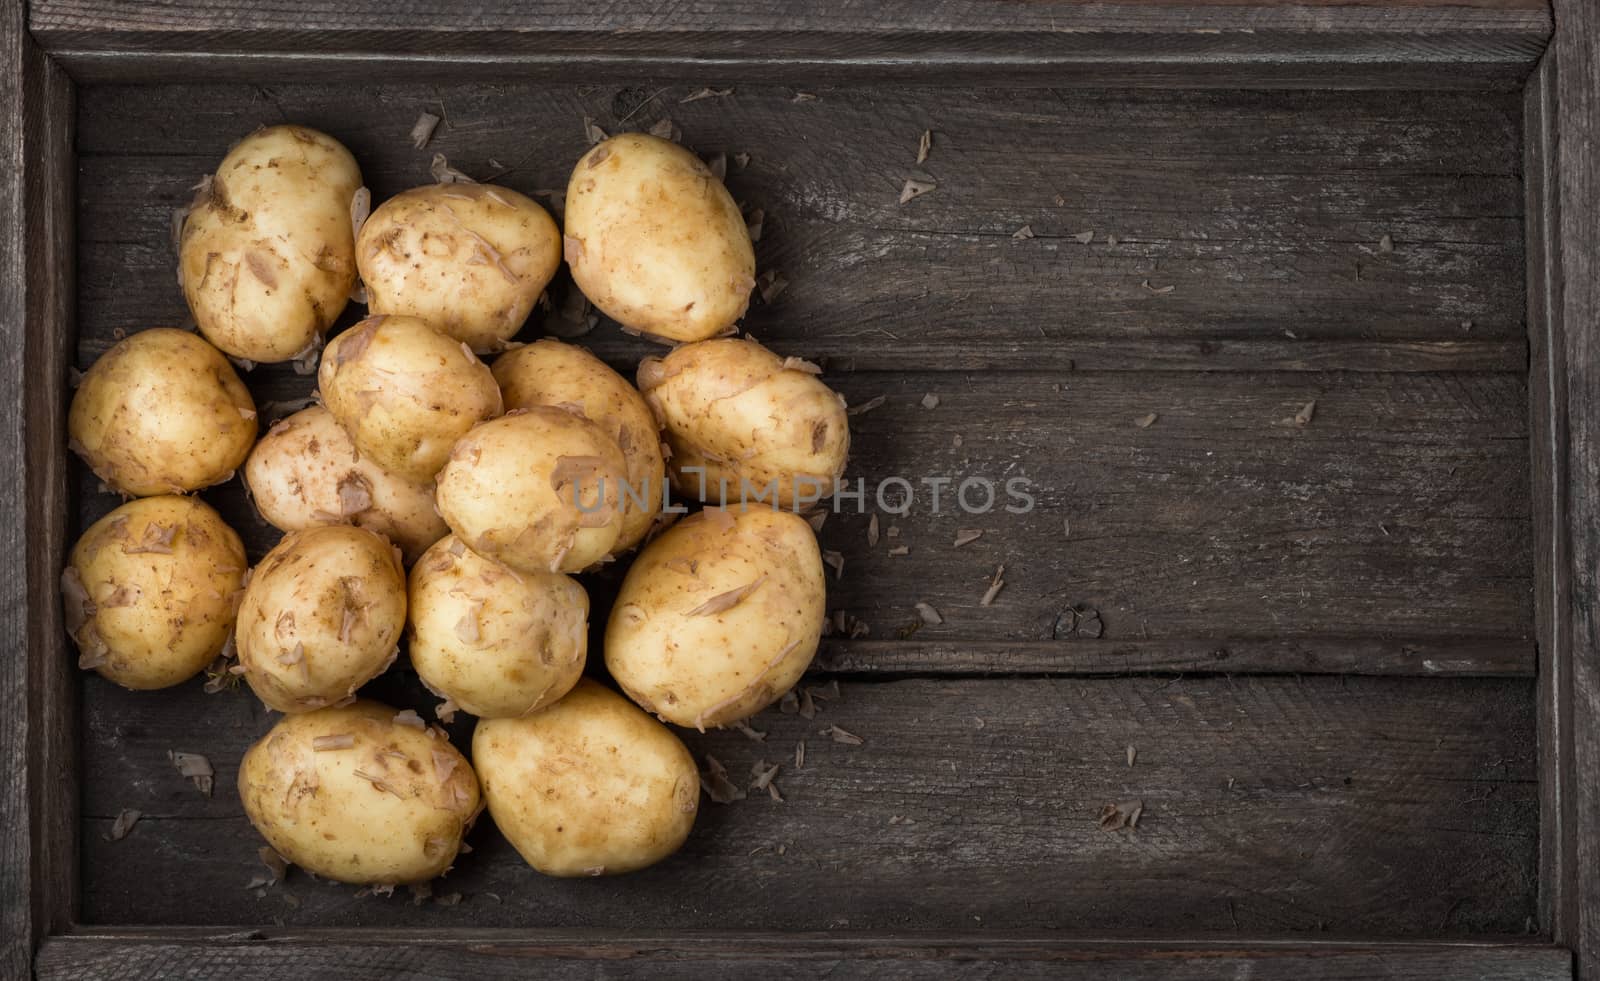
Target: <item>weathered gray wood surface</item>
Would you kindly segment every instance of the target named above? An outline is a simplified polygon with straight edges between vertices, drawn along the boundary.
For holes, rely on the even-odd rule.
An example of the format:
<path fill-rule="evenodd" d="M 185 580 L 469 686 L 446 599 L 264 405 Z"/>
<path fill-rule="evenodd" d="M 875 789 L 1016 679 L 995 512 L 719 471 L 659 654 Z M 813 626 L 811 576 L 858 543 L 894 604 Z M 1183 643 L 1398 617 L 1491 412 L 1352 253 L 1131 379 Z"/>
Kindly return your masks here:
<path fill-rule="evenodd" d="M 770 710 L 752 721 L 764 743 L 733 732 L 684 736 L 696 754 L 711 751 L 741 781 L 757 759 L 781 763 L 782 804 L 758 794 L 727 806 L 706 802 L 683 852 L 649 871 L 615 879 L 552 881 L 527 869 L 486 821 L 469 837 L 474 849 L 434 891 L 463 893 L 459 906 L 412 905 L 408 896 L 356 898 L 356 889 L 312 881 L 299 871 L 259 899 L 245 886 L 260 870 L 232 783 L 244 747 L 271 723 L 247 692 L 206 696 L 193 684 L 152 699 L 92 680 L 86 686 L 83 861 L 92 872 L 83 910 L 85 922 L 453 927 L 488 926 L 656 929 L 1045 930 L 1076 934 L 1167 931 L 1401 935 L 1521 934 L 1534 913 L 1537 818 L 1531 681 L 1481 679 L 1318 678 L 903 681 L 846 684 L 810 719 Z M 207 752 L 217 772 L 215 797 L 204 798 L 167 761 L 168 750 Z M 1137 830 L 1112 832 L 1098 826 L 1105 803 L 1144 801 Z M 418 703 L 402 671 L 380 682 L 377 691 L 405 705 Z M 145 813 L 121 842 L 104 837 L 124 807 Z M 834 725 L 863 739 L 861 746 L 841 745 L 819 731 Z M 807 743 L 803 769 L 793 767 L 794 745 Z"/>
<path fill-rule="evenodd" d="M 250 127 L 290 119 L 327 129 L 352 146 L 377 197 L 426 181 L 435 151 L 475 176 L 496 174 L 517 190 L 564 189 L 571 164 L 583 151 L 585 116 L 610 132 L 673 120 L 689 145 L 708 155 L 750 153 L 748 168 L 728 163 L 734 195 L 766 214 L 757 260 L 789 283 L 770 305 L 758 301 L 746 323 L 758 337 L 836 366 L 900 371 L 908 368 L 1466 370 L 1526 371 L 1518 101 L 1514 96 L 1431 93 L 1094 93 L 973 89 L 833 88 L 814 102 L 793 103 L 794 88 L 738 85 L 730 96 L 679 104 L 696 86 L 629 86 L 93 88 L 81 112 L 84 345 L 104 344 L 111 328 L 136 329 L 185 317 L 167 238 L 172 209 L 188 204 L 192 186 Z M 635 360 L 651 346 L 625 339 L 612 327 L 587 338 L 605 357 Z M 424 109 L 447 117 L 425 151 L 412 150 L 406 134 Z M 939 189 L 901 206 L 900 187 L 914 173 L 933 179 Z M 923 166 L 915 163 L 919 135 L 932 130 L 933 150 Z M 1013 239 L 1027 225 L 1035 239 Z"/>
<path fill-rule="evenodd" d="M 129 932 L 52 939 L 41 953 L 41 981 L 164 978 L 177 969 L 250 981 L 286 976 L 374 981 L 465 975 L 495 981 L 535 975 L 555 981 L 597 977 L 695 981 L 708 977 L 759 977 L 782 981 L 827 977 L 841 981 L 908 981 L 959 976 L 1000 981 L 1127 979 L 1131 981 L 1198 981 L 1220 977 L 1290 977 L 1312 981 L 1359 978 L 1369 981 L 1550 981 L 1570 977 L 1570 953 L 1552 947 L 1514 944 L 1373 944 L 1330 942 L 1157 943 L 1141 942 L 1070 943 L 1046 938 L 1001 939 L 981 932 L 936 937 L 816 935 L 790 938 L 768 934 L 705 938 L 675 932 L 643 935 L 626 942 L 574 934 L 480 930 L 449 940 L 418 944 L 414 934 L 367 935 L 362 939 L 305 931 L 260 939 L 182 933 L 169 938 Z"/>
<path fill-rule="evenodd" d="M 742 774 L 757 757 L 791 761 L 795 740 L 808 732 L 807 769 L 778 778 L 790 801 L 710 805 L 683 855 L 630 880 L 558 884 L 531 874 L 488 826 L 440 891 L 468 894 L 460 907 L 366 898 L 298 876 L 260 900 L 248 891 L 256 845 L 230 788 L 239 753 L 268 722 L 248 696 L 121 692 L 91 678 L 85 686 L 85 917 L 88 922 L 645 928 L 956 929 L 1420 935 L 1524 932 L 1534 911 L 1538 815 L 1533 780 L 1533 601 L 1518 99 L 1496 94 L 1106 93 L 840 87 L 795 104 L 792 89 L 738 85 L 733 96 L 679 104 L 697 86 L 519 86 L 86 88 L 80 104 L 79 367 L 126 331 L 184 320 L 167 241 L 170 214 L 236 135 L 285 117 L 324 127 L 352 145 L 378 198 L 426 179 L 431 153 L 529 192 L 562 186 L 587 114 L 610 132 L 671 118 L 698 150 L 752 154 L 729 184 L 767 217 L 757 256 L 790 282 L 747 326 L 781 352 L 817 358 L 853 404 L 886 401 L 856 418 L 853 477 L 1029 476 L 1038 504 L 1029 515 L 883 514 L 875 547 L 862 514 L 830 516 L 821 538 L 846 560 L 828 603 L 870 624 L 870 639 L 827 642 L 817 670 L 848 678 L 845 702 L 811 721 L 770 713 L 762 746 L 733 733 L 689 737 Z M 216 798 L 203 799 L 165 762 L 167 749 L 208 752 L 220 771 Z M 209 493 L 259 556 L 274 539 L 233 484 Z M 895 202 L 924 128 L 935 132 L 926 172 L 940 189 L 902 207 Z M 655 349 L 602 325 L 582 340 L 624 369 Z M 1100 806 L 1142 795 L 1148 809 L 1135 836 L 1097 828 Z M 311 383 L 284 370 L 258 369 L 249 379 L 262 402 L 304 396 Z M 405 142 L 418 111 L 447 116 L 426 152 Z M 394 701 L 426 708 L 404 668 L 375 686 Z M 112 506 L 78 468 L 82 522 Z M 102 837 L 123 807 L 146 815 L 123 842 Z M 1452 958 L 1395 970 L 1446 977 L 1466 963 Z M 834 722 L 868 740 L 852 749 L 817 734 Z M 270 971 L 277 960 L 245 947 L 234 969 Z M 977 603 L 1000 563 L 1008 585 L 990 609 Z M 917 601 L 936 605 L 946 622 L 912 629 Z M 619 569 L 588 580 L 603 611 Z M 917 964 L 890 959 L 881 976 L 915 976 Z M 67 942 L 59 956 L 111 957 Z M 1283 424 L 1315 398 L 1310 425 Z M 1142 953 L 1115 970 L 1155 971 Z M 1207 677 L 1065 678 L 1153 673 Z M 959 528 L 985 536 L 955 549 Z M 1230 675 L 1312 672 L 1306 679 Z"/>
<path fill-rule="evenodd" d="M 25 977 L 33 944 L 46 932 L 63 927 L 70 917 L 76 888 L 75 679 L 65 653 L 55 592 L 67 526 L 74 520 L 67 502 L 67 464 L 62 452 L 65 374 L 71 335 L 67 323 L 72 302 L 72 90 L 64 74 L 44 58 L 24 33 L 22 2 L 0 2 L 0 335 L 5 352 L 0 361 L 0 464 L 9 482 L 0 519 L 0 551 L 8 556 L 8 570 L 0 580 L 0 770 L 7 774 L 0 796 L 0 977 Z"/>
<path fill-rule="evenodd" d="M 1566 454 L 1554 456 L 1553 480 L 1565 483 L 1564 550 L 1551 552 L 1544 560 L 1560 563 L 1550 581 L 1561 594 L 1552 608 L 1562 642 L 1556 647 L 1551 692 L 1556 713 L 1545 723 L 1542 739 L 1560 748 L 1547 758 L 1546 777 L 1555 779 L 1545 806 L 1556 809 L 1560 838 L 1555 856 L 1556 936 L 1574 948 L 1579 971 L 1588 977 L 1600 975 L 1600 880 L 1592 873 L 1600 859 L 1600 792 L 1593 777 L 1600 765 L 1600 610 L 1595 601 L 1600 582 L 1600 406 L 1594 396 L 1600 381 L 1600 228 L 1594 217 L 1600 213 L 1600 60 L 1594 44 L 1600 33 L 1600 9 L 1586 0 L 1557 0 L 1556 9 L 1563 26 L 1553 48 L 1554 66 L 1538 79 L 1550 88 L 1547 110 L 1551 138 L 1543 144 L 1549 157 L 1554 209 L 1545 215 L 1560 251 L 1546 257 L 1547 279 L 1536 286 L 1551 304 L 1548 316 L 1564 344 L 1555 354 L 1550 370 L 1565 397 Z"/>
<path fill-rule="evenodd" d="M 1105 4 L 1069 0 L 1013 6 L 899 2 L 840 8 L 830 4 L 741 2 L 707 7 L 555 2 L 475 4 L 469 13 L 427 2 L 325 4 L 303 1 L 268 6 L 216 1 L 175 11 L 134 3 L 47 0 L 32 5 L 31 29 L 78 77 L 126 81 L 165 79 L 349 79 L 353 59 L 393 78 L 566 78 L 578 71 L 598 81 L 658 73 L 692 81 L 718 69 L 744 79 L 889 81 L 894 79 L 1011 81 L 1037 84 L 1278 85 L 1439 88 L 1460 85 L 1515 87 L 1531 68 L 1551 31 L 1548 0 L 1306 0 L 1293 4 L 1231 0 Z"/>
<path fill-rule="evenodd" d="M 1182 373 L 1130 374 L 840 374 L 828 377 L 855 403 L 886 394 L 885 404 L 854 419 L 854 460 L 846 475 L 872 489 L 889 477 L 984 477 L 1000 485 L 994 513 L 964 514 L 946 485 L 937 516 L 927 487 L 903 518 L 880 512 L 878 545 L 868 545 L 869 517 L 854 510 L 827 518 L 820 542 L 843 556 L 843 578 L 830 577 L 829 607 L 865 621 L 876 639 L 950 644 L 948 671 L 1007 670 L 961 642 L 1016 643 L 1016 670 L 1038 670 L 1024 646 L 1051 641 L 1069 662 L 1075 640 L 1156 641 L 1243 638 L 1310 639 L 1327 634 L 1430 648 L 1412 660 L 1413 670 L 1474 655 L 1449 643 L 1488 644 L 1532 671 L 1527 456 L 1522 379 L 1500 375 Z M 242 534 L 253 557 L 263 554 L 279 535 L 256 516 L 236 481 L 207 495 Z M 1033 511 L 1005 514 L 1004 481 L 1018 475 L 1032 480 Z M 80 467 L 86 521 L 116 504 Z M 586 580 L 602 610 L 624 566 L 620 563 Z M 1004 564 L 1006 586 L 989 608 L 979 605 L 995 568 Z M 1316 418 L 1304 428 L 1279 424 L 1315 398 Z M 1301 670 L 1309 666 L 1283 646 L 1285 658 L 1257 669 Z M 920 627 L 917 603 L 933 604 L 945 623 Z M 1358 656 L 1331 656 L 1336 670 L 1362 670 Z M 953 547 L 961 529 L 983 530 L 977 542 Z M 931 411 L 918 401 L 931 391 L 942 399 Z M 279 375 L 303 393 L 310 379 Z M 1159 420 L 1144 430 L 1135 421 L 1151 411 Z M 1074 626 L 1074 609 L 1100 620 Z M 856 657 L 852 669 L 871 669 L 870 658 Z"/>
<path fill-rule="evenodd" d="M 1530 344 L 1530 429 L 1534 532 L 1535 618 L 1538 658 L 1541 764 L 1541 921 L 1551 924 L 1554 933 L 1567 938 L 1575 932 L 1577 905 L 1574 841 L 1571 670 L 1571 573 L 1567 474 L 1568 452 L 1566 341 L 1561 318 L 1561 258 L 1556 133 L 1556 56 L 1547 55 L 1525 92 L 1525 145 L 1527 196 L 1528 310 Z"/>

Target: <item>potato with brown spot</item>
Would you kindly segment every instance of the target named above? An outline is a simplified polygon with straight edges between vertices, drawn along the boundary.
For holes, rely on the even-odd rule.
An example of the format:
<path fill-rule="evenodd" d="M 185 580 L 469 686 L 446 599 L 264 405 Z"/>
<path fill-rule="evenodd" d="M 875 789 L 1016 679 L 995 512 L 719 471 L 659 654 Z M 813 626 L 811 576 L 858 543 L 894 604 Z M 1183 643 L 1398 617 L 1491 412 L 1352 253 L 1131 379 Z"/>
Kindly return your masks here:
<path fill-rule="evenodd" d="M 73 396 L 68 419 L 70 446 L 112 490 L 131 496 L 183 493 L 226 481 L 244 461 L 257 435 L 256 409 L 249 392 L 225 358 L 201 337 L 172 328 L 155 328 L 130 335 L 107 351 L 86 373 Z"/>
<path fill-rule="evenodd" d="M 567 409 L 540 406 L 517 410 L 475 428 L 454 445 L 449 461 L 438 475 L 436 501 L 447 526 L 470 548 L 522 572 L 579 572 L 606 558 L 614 549 L 622 528 L 621 486 L 628 472 L 622 451 L 608 433 L 592 421 Z"/>
<path fill-rule="evenodd" d="M 389 543 L 372 532 L 346 525 L 329 525 L 288 533 L 253 571 L 240 606 L 236 639 L 239 663 L 250 686 L 269 708 L 288 713 L 305 712 L 329 706 L 349 697 L 393 663 L 406 616 L 405 578 L 399 555 Z"/>
<path fill-rule="evenodd" d="M 415 482 L 431 482 L 450 454 L 452 446 L 476 424 L 501 414 L 501 396 L 490 369 L 465 346 L 433 329 L 428 323 L 410 316 L 380 316 L 370 317 L 333 339 L 323 353 L 318 378 L 324 405 L 345 429 L 361 453 L 386 470 Z"/>
<path fill-rule="evenodd" d="M 92 525 L 76 542 L 62 580 L 66 627 L 80 651 L 79 667 L 95 670 L 110 681 L 131 689 L 154 689 L 176 685 L 198 674 L 223 650 L 233 629 L 235 608 L 248 563 L 240 538 L 210 506 L 192 497 L 157 496 L 126 503 Z"/>
<path fill-rule="evenodd" d="M 485 718 L 519 717 L 549 705 L 567 693 L 580 677 L 586 660 L 589 600 L 581 584 L 564 574 L 544 572 L 519 572 L 470 550 L 453 535 L 435 544 L 413 568 L 409 578 L 408 619 L 408 652 L 412 666 L 429 689 L 467 712 Z"/>
<path fill-rule="evenodd" d="M 734 724 L 776 701 L 798 681 L 815 656 L 825 620 L 825 580 L 820 552 L 808 522 L 791 512 L 753 506 L 740 512 L 712 508 L 679 522 L 644 547 L 628 571 L 611 612 L 605 635 L 605 665 L 624 692 L 643 708 L 668 722 L 701 730 Z"/>
<path fill-rule="evenodd" d="M 407 562 L 413 562 L 426 548 L 449 533 L 434 507 L 434 488 L 431 482 L 417 482 L 386 470 L 358 451 L 346 432 L 323 406 L 312 406 L 276 422 L 254 447 L 243 469 L 244 480 L 257 510 L 268 523 L 286 532 L 329 524 L 352 524 L 383 536 L 401 548 Z"/>
<path fill-rule="evenodd" d="M 651 409 L 663 423 L 671 453 L 669 472 L 674 486 L 682 494 L 714 504 L 776 500 L 780 506 L 792 509 L 831 495 L 846 465 L 850 442 L 847 412 L 842 398 L 817 377 L 818 368 L 797 358 L 782 358 L 752 340 L 729 337 L 681 346 L 663 358 L 648 358 L 638 367 L 638 385 Z"/>
<path fill-rule="evenodd" d="M 518 332 L 561 263 L 561 234 L 553 219 L 537 202 L 507 188 L 484 184 L 452 183 L 420 187 L 397 194 L 372 212 L 359 233 L 355 254 L 371 313 L 416 316 L 480 353 L 498 351 Z"/>
<path fill-rule="evenodd" d="M 357 279 L 350 205 L 363 182 L 358 165 L 346 148 L 330 136 L 302 126 L 284 125 L 257 130 L 227 153 L 215 173 L 204 181 L 183 226 L 180 243 L 179 281 L 197 325 L 206 338 L 230 356 L 254 362 L 272 363 L 307 357 L 342 311 Z"/>
<path fill-rule="evenodd" d="M 745 219 L 724 185 L 698 157 L 671 141 L 640 133 L 626 133 L 597 144 L 579 160 L 569 181 L 565 202 L 564 254 L 576 284 L 593 304 L 627 329 L 678 342 L 702 340 L 729 331 L 745 313 L 754 283 L 754 254 Z"/>
<path fill-rule="evenodd" d="M 567 877 L 622 874 L 650 866 L 676 851 L 688 836 L 699 808 L 699 779 L 693 757 L 673 733 L 610 690 L 586 678 L 556 704 L 518 719 L 481 720 L 474 733 L 472 751 L 488 808 L 498 828 L 529 865 L 547 875 Z"/>
<path fill-rule="evenodd" d="M 481 789 L 470 764 L 438 728 L 405 723 L 393 708 L 368 699 L 353 704 L 284 717 L 243 755 L 238 774 L 238 791 L 247 817 L 272 848 L 290 862 L 322 878 L 362 885 L 396 885 L 426 882 L 447 872 L 461 849 L 463 838 L 481 809 Z"/>
<path fill-rule="evenodd" d="M 493 364 L 493 374 L 500 385 L 507 410 L 540 406 L 569 407 L 594 422 L 614 438 L 625 458 L 627 487 L 622 497 L 623 527 L 613 551 L 623 552 L 636 546 L 659 520 L 667 482 L 660 427 L 638 390 L 586 349 L 548 337 L 501 355 Z"/>

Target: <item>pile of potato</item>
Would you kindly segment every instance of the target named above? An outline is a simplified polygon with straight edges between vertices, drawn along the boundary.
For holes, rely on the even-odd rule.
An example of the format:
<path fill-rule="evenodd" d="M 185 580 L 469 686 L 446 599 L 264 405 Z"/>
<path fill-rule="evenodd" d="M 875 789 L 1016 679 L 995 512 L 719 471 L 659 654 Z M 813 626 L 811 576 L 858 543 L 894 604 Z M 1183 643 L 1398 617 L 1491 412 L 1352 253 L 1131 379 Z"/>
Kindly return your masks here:
<path fill-rule="evenodd" d="M 159 327 L 127 336 L 86 372 L 69 409 L 70 444 L 108 488 L 130 499 L 83 533 L 61 578 L 67 622 L 84 666 L 129 689 L 158 689 L 226 669 L 283 717 L 242 759 L 238 788 L 249 820 L 284 858 L 328 879 L 378 885 L 425 882 L 449 869 L 482 807 L 532 867 L 558 877 L 626 872 L 655 863 L 682 845 L 695 819 L 702 784 L 692 756 L 666 723 L 699 729 L 736 724 L 782 697 L 812 662 L 824 624 L 825 576 L 813 529 L 795 507 L 832 494 L 850 441 L 843 401 L 804 360 L 780 357 L 735 332 L 755 281 L 750 235 L 728 190 L 697 157 L 670 141 L 631 132 L 597 144 L 578 161 L 567 189 L 564 230 L 535 201 L 502 187 L 456 181 L 406 190 L 373 209 L 354 157 L 331 136 L 288 124 L 258 131 L 237 145 L 203 184 L 181 230 L 179 279 L 199 334 Z M 587 350 L 558 340 L 513 341 L 564 259 L 583 294 L 625 329 L 679 345 L 639 365 L 637 389 Z M 358 697 L 362 687 L 395 664 L 402 651 L 446 718 L 456 710 L 479 716 L 468 757 L 419 715 Z M 276 422 L 258 439 L 257 407 L 235 368 L 283 361 L 317 374 L 317 403 Z M 239 473 L 262 519 L 287 534 L 251 569 L 239 536 L 195 493 Z M 638 550 L 604 628 L 604 667 L 623 695 L 587 676 L 590 603 L 579 575 Z M 352 297 L 365 297 L 368 317 L 322 343 Z M 741 504 L 740 481 L 775 493 L 782 507 Z M 704 507 L 679 521 L 676 501 Z"/>

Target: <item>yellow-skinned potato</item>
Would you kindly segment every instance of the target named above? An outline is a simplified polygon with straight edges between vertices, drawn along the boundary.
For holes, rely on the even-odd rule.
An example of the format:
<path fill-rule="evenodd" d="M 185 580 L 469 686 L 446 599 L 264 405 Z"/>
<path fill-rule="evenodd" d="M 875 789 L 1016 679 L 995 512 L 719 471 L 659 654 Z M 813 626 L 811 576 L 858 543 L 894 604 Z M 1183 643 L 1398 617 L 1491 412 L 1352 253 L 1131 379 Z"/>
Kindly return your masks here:
<path fill-rule="evenodd" d="M 224 648 L 233 628 L 235 607 L 248 564 L 239 536 L 207 504 L 191 497 L 157 496 L 126 503 L 92 525 L 75 544 L 62 579 L 66 626 L 80 650 L 80 667 L 94 670 L 115 683 L 131 689 L 154 689 L 178 684 L 201 672 Z"/>
<path fill-rule="evenodd" d="M 500 831 L 534 870 L 554 876 L 621 874 L 649 866 L 677 851 L 690 832 L 699 806 L 699 778 L 693 758 L 674 734 L 624 699 L 590 679 L 583 679 L 565 697 L 548 708 L 517 719 L 481 720 L 474 733 L 472 751 L 489 811 Z"/>
<path fill-rule="evenodd" d="M 517 333 L 561 263 L 561 234 L 554 221 L 538 203 L 512 190 L 484 184 L 453 183 L 420 187 L 398 194 L 373 211 L 359 232 L 356 249 L 358 267 L 372 313 L 416 316 L 479 352 L 498 351 Z"/>
<path fill-rule="evenodd" d="M 623 495 L 623 528 L 613 550 L 623 552 L 640 543 L 660 516 L 665 487 L 665 465 L 659 425 L 643 398 L 634 387 L 586 349 L 547 338 L 501 355 L 492 366 L 495 379 L 500 385 L 507 410 L 540 406 L 572 406 L 613 436 L 626 460 L 629 492 Z"/>
<path fill-rule="evenodd" d="M 170 328 L 155 328 L 130 335 L 107 351 L 83 377 L 73 397 L 68 420 L 70 446 L 110 488 L 127 495 L 140 496 L 188 492 L 227 480 L 245 460 L 257 435 L 256 410 L 252 398 L 230 364 L 216 349 L 194 334 Z"/>
<path fill-rule="evenodd" d="M 304 712 L 329 706 L 349 697 L 393 663 L 406 615 L 405 579 L 399 556 L 388 542 L 369 531 L 345 525 L 329 525 L 288 533 L 253 570 L 240 605 L 236 638 L 239 663 L 251 688 L 269 708 L 288 713 Z"/>
<path fill-rule="evenodd" d="M 279 362 L 307 356 L 344 308 L 356 279 L 351 206 L 363 180 L 355 160 L 341 144 L 325 134 L 300 126 L 284 125 L 257 130 L 234 147 L 203 186 L 182 228 L 179 280 L 200 332 L 228 355 L 254 362 Z"/>
<path fill-rule="evenodd" d="M 578 572 L 602 560 L 613 551 L 622 527 L 620 486 L 626 475 L 626 462 L 616 442 L 595 423 L 566 409 L 538 406 L 515 411 L 476 427 L 455 445 L 448 462 L 438 474 L 436 500 L 446 524 L 469 548 L 521 571 Z"/>
<path fill-rule="evenodd" d="M 519 572 L 469 550 L 453 535 L 435 544 L 410 571 L 408 606 L 408 651 L 411 664 L 427 687 L 471 714 L 485 718 L 519 717 L 548 705 L 565 695 L 581 676 L 587 654 L 588 597 L 582 586 L 565 574 L 542 572 Z"/>
<path fill-rule="evenodd" d="M 754 283 L 754 255 L 746 223 L 726 187 L 697 156 L 672 142 L 641 133 L 627 133 L 602 141 L 580 158 L 569 181 L 565 201 L 564 255 L 577 285 L 594 305 L 626 328 L 678 342 L 702 340 L 728 331 L 744 315 Z"/>
<path fill-rule="evenodd" d="M 831 494 L 847 462 L 849 447 L 848 417 L 842 398 L 817 378 L 815 366 L 795 358 L 781 358 L 751 339 L 725 338 L 681 346 L 663 358 L 645 359 L 638 371 L 639 387 L 653 411 L 662 420 L 671 452 L 670 475 L 679 492 L 714 504 L 752 500 L 774 488 L 779 505 L 786 508 Z"/>
<path fill-rule="evenodd" d="M 395 885 L 426 882 L 447 872 L 481 806 L 480 787 L 469 763 L 438 729 L 372 700 L 361 700 L 349 705 L 284 717 L 245 753 L 239 769 L 238 790 L 247 817 L 269 845 L 288 861 L 322 877 L 352 884 Z"/>
<path fill-rule="evenodd" d="M 778 699 L 798 681 L 815 655 L 825 618 L 825 579 L 819 550 L 808 522 L 791 512 L 755 507 L 739 512 L 714 508 L 681 521 L 648 544 L 634 561 L 617 596 L 605 633 L 605 661 L 615 681 L 638 704 L 667 722 L 703 730 L 742 721 Z"/>
<path fill-rule="evenodd" d="M 434 510 L 433 483 L 413 481 L 384 469 L 356 449 L 348 434 L 323 406 L 312 406 L 276 422 L 254 447 L 243 469 L 244 479 L 261 517 L 282 531 L 295 531 L 320 525 L 349 523 L 381 535 L 400 547 L 408 563 L 415 560 L 427 547 L 447 535 L 449 530 Z"/>
<path fill-rule="evenodd" d="M 378 315 L 364 320 L 332 340 L 324 351 L 318 377 L 323 404 L 350 434 L 355 446 L 382 468 L 416 482 L 430 482 L 448 457 L 454 443 L 476 424 L 501 414 L 501 395 L 490 370 L 462 343 L 437 332 L 427 323 L 415 317 Z"/>

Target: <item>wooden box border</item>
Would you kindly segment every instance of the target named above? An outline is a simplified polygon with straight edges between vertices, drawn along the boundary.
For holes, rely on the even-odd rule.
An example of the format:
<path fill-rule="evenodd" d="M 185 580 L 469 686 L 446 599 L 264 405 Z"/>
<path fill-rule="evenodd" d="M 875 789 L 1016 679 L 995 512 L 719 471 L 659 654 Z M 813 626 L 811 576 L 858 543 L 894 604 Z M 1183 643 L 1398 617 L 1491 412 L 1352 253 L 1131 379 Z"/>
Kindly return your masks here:
<path fill-rule="evenodd" d="M 13 478 L 0 523 L 0 552 L 15 557 L 0 590 L 0 934 L 0 977 L 151 977 L 177 969 L 193 976 L 275 977 L 281 972 L 343 975 L 374 963 L 507 978 L 539 966 L 557 976 L 584 976 L 597 959 L 673 976 L 737 976 L 756 967 L 808 965 L 794 977 L 859 959 L 875 977 L 936 973 L 939 966 L 1017 976 L 1173 977 L 1199 958 L 1218 971 L 1244 964 L 1283 971 L 1417 977 L 1600 977 L 1600 878 L 1581 870 L 1600 868 L 1600 787 L 1577 778 L 1600 764 L 1600 403 L 1600 200 L 1600 9 L 1594 0 L 1540 0 L 1299 0 L 1295 3 L 1188 0 L 1049 5 L 1049 28 L 1017 22 L 1014 7 L 889 1 L 870 14 L 833 15 L 824 4 L 747 4 L 715 15 L 693 12 L 667 31 L 638 4 L 639 28 L 615 9 L 587 15 L 550 0 L 495 0 L 469 24 L 447 18 L 447 4 L 399 3 L 411 20 L 434 15 L 431 30 L 386 28 L 313 0 L 293 22 L 273 23 L 239 1 L 198 3 L 185 21 L 140 23 L 135 4 L 43 0 L 0 0 L 0 366 L 0 464 Z M 1541 806 L 1539 918 L 1547 933 L 1526 943 L 1329 940 L 1304 938 L 1088 940 L 988 933 L 962 936 L 450 930 L 420 936 L 379 930 L 232 932 L 198 929 L 117 929 L 77 927 L 77 687 L 63 641 L 55 579 L 65 552 L 64 400 L 74 302 L 74 89 L 79 82 L 346 76 L 553 77 L 579 68 L 595 79 L 702 74 L 712 65 L 722 75 L 768 80 L 961 80 L 1013 84 L 1375 88 L 1522 87 L 1525 99 L 1527 279 L 1536 571 Z"/>

